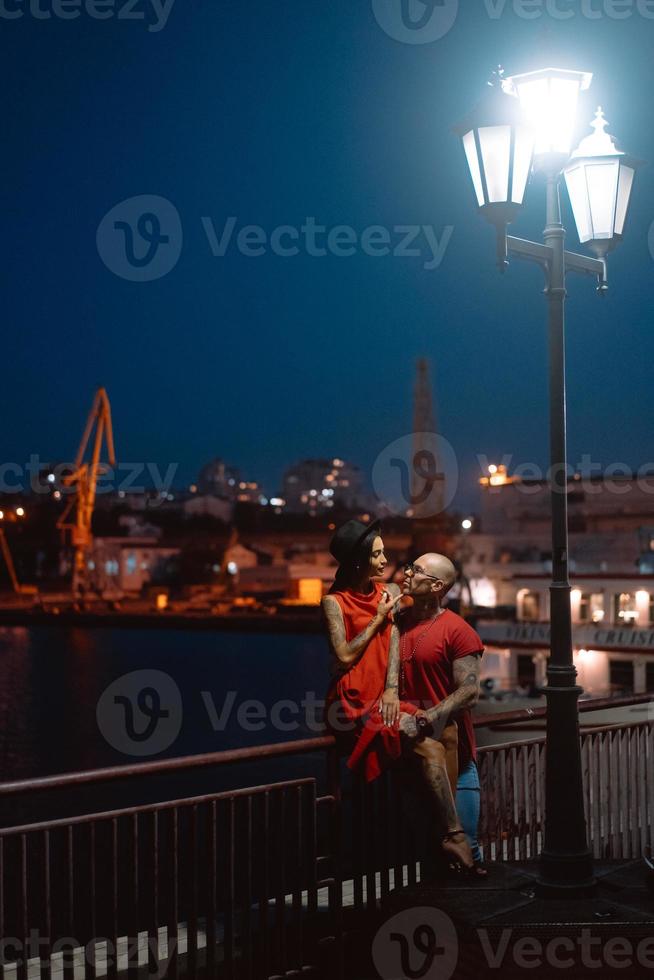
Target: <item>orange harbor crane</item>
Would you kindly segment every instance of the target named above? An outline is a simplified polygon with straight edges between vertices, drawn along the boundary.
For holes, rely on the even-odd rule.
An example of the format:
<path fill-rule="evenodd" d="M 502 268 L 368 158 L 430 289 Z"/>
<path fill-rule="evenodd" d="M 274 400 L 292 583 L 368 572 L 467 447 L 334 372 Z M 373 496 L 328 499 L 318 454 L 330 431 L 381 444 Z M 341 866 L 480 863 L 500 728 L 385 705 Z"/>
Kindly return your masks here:
<path fill-rule="evenodd" d="M 109 466 L 116 466 L 110 404 L 106 390 L 100 387 L 96 392 L 74 463 L 74 471 L 61 479 L 64 486 L 75 486 L 76 492 L 71 498 L 57 522 L 57 526 L 62 532 L 64 542 L 68 541 L 74 549 L 72 592 L 76 597 L 86 593 L 91 585 L 89 562 L 92 546 L 92 519 L 95 501 L 98 476 L 106 471 L 106 465 L 100 462 L 103 440 L 106 440 L 107 453 Z M 95 433 L 90 461 L 84 459 L 94 426 Z M 74 506 L 75 512 L 74 522 L 68 519 Z"/>

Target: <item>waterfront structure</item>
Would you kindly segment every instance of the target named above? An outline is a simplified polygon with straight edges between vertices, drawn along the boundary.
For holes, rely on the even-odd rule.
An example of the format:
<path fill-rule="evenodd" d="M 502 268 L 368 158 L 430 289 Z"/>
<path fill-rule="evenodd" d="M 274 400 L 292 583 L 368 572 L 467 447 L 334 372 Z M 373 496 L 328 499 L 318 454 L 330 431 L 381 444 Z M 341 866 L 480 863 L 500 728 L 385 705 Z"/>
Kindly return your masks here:
<path fill-rule="evenodd" d="M 645 549 L 654 553 L 654 474 L 647 467 L 637 473 L 625 472 L 614 474 L 610 471 L 593 474 L 575 473 L 567 482 L 565 489 L 570 534 L 591 535 L 649 530 Z M 504 464 L 490 464 L 487 475 L 480 477 L 481 501 L 480 525 L 484 532 L 492 534 L 512 533 L 544 543 L 548 542 L 550 485 L 545 477 L 524 476 L 519 473 L 510 474 Z M 534 472 L 530 465 L 521 469 Z"/>
<path fill-rule="evenodd" d="M 137 594 L 154 579 L 164 576 L 171 561 L 180 554 L 180 547 L 162 546 L 156 536 L 148 537 L 131 536 L 124 537 L 98 537 L 94 539 L 93 550 L 89 560 L 89 575 L 95 584 L 95 590 L 108 596 L 114 593 Z"/>
<path fill-rule="evenodd" d="M 584 693 L 595 696 L 626 693 L 654 693 L 654 575 L 607 573 L 572 575 L 571 610 L 573 661 Z M 544 685 L 551 636 L 548 573 L 514 575 L 512 582 L 516 597 L 516 617 L 511 620 L 479 620 L 477 628 L 486 646 L 482 677 L 496 682 L 499 688 L 530 687 Z"/>
<path fill-rule="evenodd" d="M 573 661 L 585 693 L 608 694 L 615 690 L 654 691 L 651 662 L 654 657 L 654 552 L 652 548 L 654 521 L 654 499 L 643 476 L 622 474 L 618 477 L 572 477 L 566 486 L 570 518 L 569 551 Z M 547 521 L 549 486 L 545 479 L 528 479 L 508 473 L 505 465 L 491 464 L 488 474 L 481 478 L 481 513 L 474 529 L 462 537 L 457 555 L 473 588 L 473 603 L 481 617 L 480 631 L 489 649 L 484 661 L 484 674 L 506 688 L 544 683 L 550 632 L 550 596 L 547 580 L 552 566 Z M 484 608 L 493 619 L 484 618 Z"/>
<path fill-rule="evenodd" d="M 487 605 L 516 605 L 514 577 L 519 574 L 537 573 L 549 568 L 551 561 L 551 544 L 548 525 L 549 484 L 543 479 L 528 480 L 507 473 L 505 466 L 490 464 L 489 475 L 481 478 L 481 510 L 473 528 L 461 535 L 457 555 L 470 577 L 486 576 L 493 584 L 495 599 Z M 642 478 L 634 476 L 588 478 L 576 475 L 568 481 L 566 497 L 570 514 L 569 565 L 573 573 L 616 572 L 627 575 L 654 572 L 654 493 L 648 492 Z"/>

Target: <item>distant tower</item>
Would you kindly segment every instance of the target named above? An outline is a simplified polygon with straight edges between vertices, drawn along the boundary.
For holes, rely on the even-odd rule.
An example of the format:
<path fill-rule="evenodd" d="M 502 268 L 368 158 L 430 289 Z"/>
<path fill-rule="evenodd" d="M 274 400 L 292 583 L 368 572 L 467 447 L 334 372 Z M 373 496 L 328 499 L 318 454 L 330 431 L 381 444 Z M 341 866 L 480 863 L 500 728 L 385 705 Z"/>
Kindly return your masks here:
<path fill-rule="evenodd" d="M 445 475 L 441 472 L 438 457 L 437 433 L 427 358 L 419 358 L 417 364 L 417 374 L 414 392 L 413 443 L 411 478 L 412 509 L 414 518 L 421 519 L 440 516 L 443 509 Z"/>

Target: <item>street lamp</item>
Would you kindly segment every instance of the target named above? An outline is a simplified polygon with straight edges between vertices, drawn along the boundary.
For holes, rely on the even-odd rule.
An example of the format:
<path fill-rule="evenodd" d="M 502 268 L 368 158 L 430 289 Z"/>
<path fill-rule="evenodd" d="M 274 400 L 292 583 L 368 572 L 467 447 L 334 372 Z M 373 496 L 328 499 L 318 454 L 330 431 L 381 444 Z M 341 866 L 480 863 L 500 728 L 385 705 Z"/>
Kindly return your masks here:
<path fill-rule="evenodd" d="M 534 145 L 534 132 L 517 101 L 506 97 L 502 89 L 502 70 L 498 69 L 493 75 L 485 97 L 455 130 L 461 136 L 480 213 L 497 228 L 498 264 L 502 270 L 508 265 L 505 246 L 506 227 L 520 213 L 531 167 Z"/>
<path fill-rule="evenodd" d="M 568 577 L 567 479 L 565 386 L 564 311 L 567 272 L 597 276 L 599 295 L 606 293 L 606 255 L 622 235 L 637 162 L 616 150 L 612 138 L 603 132 L 606 123 L 599 114 L 594 124 L 595 132 L 571 155 L 579 94 L 590 86 L 591 73 L 549 68 L 504 79 L 501 69 L 494 74 L 494 96 L 472 118 L 454 129 L 462 138 L 479 208 L 496 225 L 499 268 L 506 269 L 509 254 L 540 264 L 545 274 L 548 305 L 552 540 L 551 639 L 545 691 L 547 702 L 546 802 L 544 844 L 540 858 L 539 893 L 548 896 L 577 896 L 592 893 L 596 885 L 585 825 L 578 710 L 579 688 L 573 663 L 570 588 Z M 506 235 L 506 226 L 519 210 L 527 181 L 521 165 L 527 151 L 515 152 L 530 139 L 533 146 L 532 170 L 543 173 L 546 181 L 546 225 L 542 244 Z M 564 170 L 580 239 L 595 251 L 597 258 L 566 251 L 558 188 Z M 484 135 L 504 126 L 511 130 L 494 136 L 493 151 L 484 152 Z M 516 188 L 505 180 L 507 143 L 512 149 L 509 173 L 519 175 Z M 489 188 L 499 189 L 494 198 Z"/>
<path fill-rule="evenodd" d="M 600 106 L 591 125 L 594 132 L 581 141 L 564 170 L 564 174 L 580 242 L 585 243 L 599 256 L 604 256 L 615 247 L 622 237 L 636 169 L 641 163 L 617 149 L 614 138 L 604 131 L 608 123 Z"/>

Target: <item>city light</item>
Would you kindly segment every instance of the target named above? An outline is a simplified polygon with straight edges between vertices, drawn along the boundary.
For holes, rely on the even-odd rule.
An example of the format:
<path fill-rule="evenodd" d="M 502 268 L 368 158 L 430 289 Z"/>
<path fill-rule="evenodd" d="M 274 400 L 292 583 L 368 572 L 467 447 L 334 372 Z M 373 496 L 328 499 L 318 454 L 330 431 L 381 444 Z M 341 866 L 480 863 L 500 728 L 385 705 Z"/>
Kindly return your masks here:
<path fill-rule="evenodd" d="M 17 507 L 15 512 L 18 517 L 22 517 L 26 515 L 25 514 L 24 508 L 19 506 L 20 507 Z"/>
<path fill-rule="evenodd" d="M 472 523 L 473 523 L 471 519 L 465 519 L 461 521 L 461 526 L 463 530 L 470 530 L 472 527 Z"/>
<path fill-rule="evenodd" d="M 510 483 L 519 482 L 519 478 L 515 477 L 509 477 L 507 471 L 506 466 L 502 464 L 499 465 L 491 464 L 488 467 L 489 476 L 485 477 L 480 477 L 479 482 L 481 486 L 500 486 Z"/>

